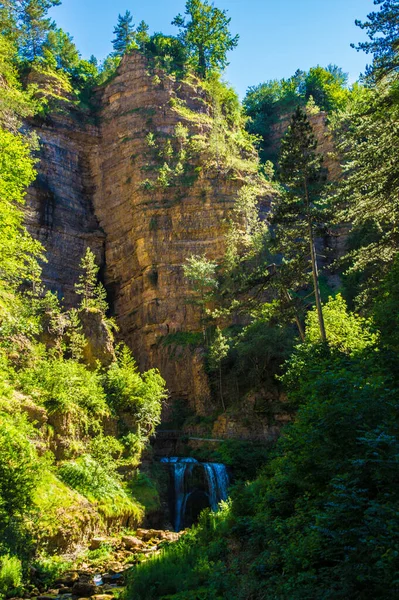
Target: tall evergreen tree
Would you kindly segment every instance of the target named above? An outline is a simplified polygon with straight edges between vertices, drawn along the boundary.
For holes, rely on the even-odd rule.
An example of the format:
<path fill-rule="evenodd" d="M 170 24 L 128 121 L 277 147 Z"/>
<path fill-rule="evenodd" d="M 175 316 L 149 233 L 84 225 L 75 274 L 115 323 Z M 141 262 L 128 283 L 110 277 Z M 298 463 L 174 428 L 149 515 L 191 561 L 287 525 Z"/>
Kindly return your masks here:
<path fill-rule="evenodd" d="M 283 255 L 284 260 L 281 270 L 286 282 L 286 294 L 289 288 L 300 288 L 306 283 L 310 272 L 312 276 L 314 293 L 319 322 L 320 336 L 323 342 L 327 341 L 322 311 L 315 240 L 318 228 L 325 219 L 325 209 L 321 200 L 322 180 L 322 157 L 317 151 L 317 142 L 306 112 L 298 107 L 292 118 L 288 132 L 282 140 L 280 158 L 280 180 L 284 186 L 273 208 L 272 221 L 275 227 L 275 248 Z"/>
<path fill-rule="evenodd" d="M 389 270 L 396 255 L 399 251 L 399 166 L 397 158 L 399 153 L 399 108 L 398 101 L 399 81 L 382 81 L 374 88 L 360 88 L 356 93 L 352 93 L 351 101 L 346 111 L 339 115 L 339 120 L 336 126 L 336 136 L 338 140 L 338 148 L 343 158 L 343 176 L 340 181 L 336 198 L 338 207 L 342 210 L 337 212 L 337 221 L 351 223 L 352 228 L 349 272 L 354 275 L 353 281 L 359 280 L 358 289 L 354 290 L 358 302 L 363 305 L 368 304 L 378 292 L 382 280 Z"/>
<path fill-rule="evenodd" d="M 55 23 L 47 15 L 49 9 L 53 7 L 61 4 L 61 0 L 21 0 L 18 12 L 18 19 L 21 34 L 20 41 L 20 52 L 22 57 L 30 61 L 42 55 L 44 44 L 50 31 L 55 29 Z"/>
<path fill-rule="evenodd" d="M 399 70 L 399 0 L 374 0 L 374 4 L 381 7 L 379 11 L 370 13 L 367 17 L 367 21 L 363 22 L 356 20 L 356 25 L 367 32 L 369 37 L 369 41 L 359 43 L 358 45 L 352 44 L 358 51 L 362 51 L 373 55 L 373 64 L 367 68 L 367 74 L 372 77 L 378 80 L 386 74 Z"/>
<path fill-rule="evenodd" d="M 106 292 L 104 286 L 98 282 L 98 276 L 99 268 L 96 263 L 95 255 L 88 247 L 85 254 L 80 261 L 81 274 L 79 276 L 79 281 L 75 285 L 76 294 L 82 297 L 81 304 L 81 308 L 86 309 L 97 309 L 105 313 L 108 307 L 106 300 Z"/>
<path fill-rule="evenodd" d="M 49 53 L 53 58 L 56 64 L 56 67 L 70 73 L 75 68 L 76 68 L 80 60 L 80 55 L 74 42 L 72 37 L 61 29 L 50 30 L 43 45 L 43 54 Z"/>
<path fill-rule="evenodd" d="M 150 41 L 150 37 L 148 33 L 149 29 L 149 27 L 147 23 L 143 20 L 139 23 L 139 24 L 136 31 L 136 35 L 135 38 L 139 48 L 142 52 L 144 51 L 146 46 L 149 42 Z"/>
<path fill-rule="evenodd" d="M 118 22 L 114 29 L 115 38 L 112 42 L 114 50 L 115 55 L 123 56 L 135 40 L 135 33 L 133 21 L 133 17 L 128 9 L 124 15 L 118 15 Z"/>
<path fill-rule="evenodd" d="M 238 35 L 232 36 L 229 29 L 231 19 L 227 17 L 227 12 L 210 5 L 207 0 L 187 0 L 184 13 L 189 17 L 188 21 L 180 14 L 171 22 L 180 29 L 179 37 L 188 50 L 192 65 L 199 76 L 205 77 L 210 70 L 222 70 L 228 65 L 226 53 L 236 47 L 239 39 Z"/>

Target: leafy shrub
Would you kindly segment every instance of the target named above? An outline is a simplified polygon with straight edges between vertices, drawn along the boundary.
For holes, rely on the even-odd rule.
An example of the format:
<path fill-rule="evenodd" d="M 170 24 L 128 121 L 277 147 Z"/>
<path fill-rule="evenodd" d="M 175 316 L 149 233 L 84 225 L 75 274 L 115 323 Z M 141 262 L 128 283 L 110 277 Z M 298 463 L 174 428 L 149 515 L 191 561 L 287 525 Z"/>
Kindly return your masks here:
<path fill-rule="evenodd" d="M 7 598 L 16 595 L 21 591 L 22 585 L 22 567 L 21 562 L 16 556 L 5 555 L 0 557 L 0 598 L 6 597 Z"/>
<path fill-rule="evenodd" d="M 84 431 L 93 430 L 99 430 L 101 419 L 109 413 L 105 394 L 101 384 L 101 377 L 97 372 L 89 371 L 84 365 L 72 360 L 54 359 L 40 360 L 34 367 L 21 374 L 21 383 L 24 391 L 37 397 L 50 413 L 70 414 L 78 427 Z"/>
<path fill-rule="evenodd" d="M 51 586 L 57 578 L 70 568 L 72 563 L 57 555 L 50 556 L 43 554 L 34 560 L 32 567 L 36 570 L 35 577 L 43 586 Z"/>
<path fill-rule="evenodd" d="M 104 436 L 100 435 L 91 440 L 90 445 L 90 451 L 91 455 L 100 465 L 108 470 L 115 469 L 125 449 L 124 444 L 116 438 L 112 436 Z"/>
<path fill-rule="evenodd" d="M 81 456 L 77 461 L 66 462 L 61 465 L 58 472 L 61 479 L 71 487 L 86 497 L 89 501 L 94 502 L 98 505 L 99 510 L 106 516 L 110 517 L 115 516 L 125 516 L 134 515 L 138 520 L 142 515 L 142 510 L 140 506 L 134 503 L 125 490 L 120 479 L 114 472 L 110 472 L 103 467 L 89 455 Z"/>
<path fill-rule="evenodd" d="M 40 480 L 41 474 L 41 461 L 38 457 L 34 446 L 29 438 L 33 433 L 32 429 L 22 417 L 0 413 L 0 551 L 17 550 L 22 552 L 26 543 L 26 532 L 23 525 L 23 517 L 29 513 L 33 506 L 33 493 Z"/>
<path fill-rule="evenodd" d="M 105 377 L 105 387 L 109 401 L 114 410 L 127 412 L 134 416 L 138 430 L 146 436 L 150 435 L 160 421 L 161 403 L 166 396 L 165 383 L 157 370 L 152 369 L 140 375 L 134 359 L 126 346 L 122 346 L 119 350 L 117 363 L 112 364 Z"/>
<path fill-rule="evenodd" d="M 226 549 L 224 541 L 214 541 L 215 530 L 222 535 L 228 527 L 230 507 L 228 503 L 222 503 L 222 509 L 217 513 L 203 512 L 200 517 L 199 524 L 182 537 L 178 542 L 172 544 L 161 550 L 161 555 L 140 564 L 133 568 L 127 592 L 127 598 L 144 598 L 148 600 L 154 600 L 158 598 L 203 598 L 207 600 L 215 600 L 221 598 L 223 592 L 228 590 L 230 581 L 226 574 L 220 577 L 221 560 Z M 213 573 L 216 577 L 212 578 Z"/>

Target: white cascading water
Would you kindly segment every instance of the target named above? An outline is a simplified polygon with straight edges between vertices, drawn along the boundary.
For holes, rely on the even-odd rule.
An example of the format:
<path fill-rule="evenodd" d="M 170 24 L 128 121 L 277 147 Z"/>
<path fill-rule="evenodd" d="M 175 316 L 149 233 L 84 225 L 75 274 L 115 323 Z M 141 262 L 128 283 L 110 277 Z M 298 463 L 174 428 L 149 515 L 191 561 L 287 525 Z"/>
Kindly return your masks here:
<path fill-rule="evenodd" d="M 227 499 L 228 494 L 229 478 L 225 465 L 218 463 L 201 463 L 192 458 L 167 457 L 169 458 L 162 458 L 161 462 L 170 464 L 173 470 L 175 501 L 175 531 L 180 531 L 184 523 L 184 519 L 186 511 L 187 502 L 193 491 L 189 489 L 189 479 L 193 469 L 194 465 L 203 467 L 208 485 L 208 492 L 209 504 L 212 510 L 216 511 L 220 502 Z"/>

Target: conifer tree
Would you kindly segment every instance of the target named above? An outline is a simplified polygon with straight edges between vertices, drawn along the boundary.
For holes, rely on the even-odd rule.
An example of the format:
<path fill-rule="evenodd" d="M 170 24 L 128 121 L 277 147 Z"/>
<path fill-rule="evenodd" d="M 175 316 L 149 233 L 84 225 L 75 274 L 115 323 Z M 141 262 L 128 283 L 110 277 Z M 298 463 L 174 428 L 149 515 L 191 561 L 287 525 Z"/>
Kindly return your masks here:
<path fill-rule="evenodd" d="M 223 393 L 222 376 L 222 362 L 224 358 L 228 355 L 229 346 L 225 337 L 219 327 L 217 327 L 214 338 L 209 349 L 209 356 L 208 360 L 210 369 L 218 371 L 219 379 L 219 390 L 221 402 L 223 410 L 226 410 Z"/>
<path fill-rule="evenodd" d="M 124 15 L 118 15 L 118 22 L 114 29 L 115 38 L 112 42 L 114 50 L 114 54 L 118 56 L 123 56 L 135 40 L 135 33 L 133 21 L 133 17 L 128 9 Z"/>
<path fill-rule="evenodd" d="M 18 19 L 20 26 L 21 37 L 20 46 L 21 55 L 26 59 L 30 61 L 42 55 L 43 46 L 49 32 L 55 29 L 55 23 L 51 19 L 47 17 L 48 10 L 53 7 L 61 4 L 61 0 L 21 0 L 18 12 Z"/>
<path fill-rule="evenodd" d="M 57 68 L 62 69 L 68 73 L 71 73 L 74 68 L 76 68 L 80 60 L 80 56 L 72 37 L 61 29 L 56 29 L 48 32 L 46 39 L 43 45 L 43 53 L 45 57 L 47 54 L 51 56 L 55 62 Z"/>
<path fill-rule="evenodd" d="M 282 275 L 286 282 L 286 289 L 299 288 L 306 284 L 309 270 L 312 274 L 313 288 L 319 321 L 320 335 L 323 342 L 327 342 L 321 303 L 315 241 L 317 229 L 326 218 L 326 212 L 321 200 L 322 180 L 322 156 L 317 153 L 317 142 L 305 111 L 298 107 L 292 118 L 290 127 L 281 144 L 280 162 L 280 181 L 284 184 L 280 197 L 274 205 L 272 221 L 275 226 L 275 249 L 283 255 Z"/>
<path fill-rule="evenodd" d="M 150 41 L 150 37 L 148 33 L 149 29 L 149 27 L 147 23 L 146 24 L 144 20 L 142 20 L 137 27 L 135 39 L 140 51 L 144 52 L 146 46 L 149 42 Z"/>
<path fill-rule="evenodd" d="M 190 56 L 190 62 L 199 76 L 205 77 L 210 70 L 223 70 L 228 64 L 226 57 L 227 52 L 236 47 L 239 39 L 238 35 L 232 36 L 229 29 L 231 19 L 227 17 L 227 12 L 216 8 L 207 1 L 195 0 L 186 0 L 185 13 L 189 18 L 188 22 L 180 13 L 171 23 L 181 29 L 179 37 L 187 49 Z"/>
<path fill-rule="evenodd" d="M 75 285 L 75 290 L 78 295 L 82 297 L 81 306 L 84 309 L 88 309 L 93 308 L 101 310 L 101 312 L 105 313 L 108 307 L 106 300 L 106 292 L 104 286 L 100 283 L 98 283 L 98 276 L 99 268 L 95 261 L 95 255 L 88 247 L 85 254 L 81 259 L 80 266 L 82 272 L 79 277 L 79 281 Z"/>
<path fill-rule="evenodd" d="M 366 72 L 368 76 L 378 80 L 387 74 L 399 70 L 399 0 L 374 0 L 374 4 L 381 7 L 379 11 L 370 13 L 364 23 L 359 20 L 355 21 L 356 25 L 367 32 L 369 37 L 369 41 L 359 43 L 358 45 L 352 44 L 358 51 L 362 51 L 373 55 L 373 64 L 367 68 Z"/>

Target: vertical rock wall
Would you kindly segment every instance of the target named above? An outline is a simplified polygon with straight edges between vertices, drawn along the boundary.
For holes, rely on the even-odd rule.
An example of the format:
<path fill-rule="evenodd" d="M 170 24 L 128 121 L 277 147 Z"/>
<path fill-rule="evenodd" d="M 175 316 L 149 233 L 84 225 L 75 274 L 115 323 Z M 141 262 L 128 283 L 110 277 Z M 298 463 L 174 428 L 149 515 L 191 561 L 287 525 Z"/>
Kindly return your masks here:
<path fill-rule="evenodd" d="M 103 265 L 105 237 L 94 214 L 91 200 L 93 189 L 88 157 L 98 140 L 97 129 L 93 126 L 84 125 L 72 114 L 54 114 L 45 121 L 35 125 L 35 130 L 38 135 L 40 146 L 37 179 L 28 191 L 26 223 L 30 232 L 45 246 L 47 262 L 43 266 L 43 280 L 46 285 L 64 299 L 69 306 L 75 302 L 74 284 L 77 280 L 79 271 L 79 261 L 89 245 L 95 253 L 99 264 Z"/>
<path fill-rule="evenodd" d="M 55 114 L 37 128 L 41 143 L 41 158 L 38 178 L 29 195 L 28 224 L 31 232 L 46 245 L 48 262 L 44 269 L 44 282 L 64 295 L 68 305 L 74 301 L 73 287 L 80 258 L 87 246 L 91 247 L 101 260 L 101 249 L 105 243 L 104 279 L 122 339 L 130 346 L 141 368 L 158 367 L 165 378 L 171 395 L 186 400 L 199 413 L 206 412 L 210 394 L 201 353 L 186 346 L 172 348 L 164 344 L 165 337 L 176 332 L 201 330 L 198 309 L 189 301 L 191 293 L 181 267 L 190 255 L 205 254 L 210 259 L 218 259 L 224 254 L 226 222 L 244 180 L 217 169 L 206 168 L 200 152 L 191 157 L 191 175 L 176 177 L 171 184 L 159 185 L 157 181 L 162 163 L 162 152 L 155 160 L 149 144 L 148 133 L 162 145 L 172 139 L 176 147 L 176 125 L 185 125 L 188 137 L 203 137 L 212 127 L 212 110 L 202 89 L 193 84 L 176 82 L 173 78 L 152 70 L 147 60 L 137 52 L 124 57 L 116 76 L 96 93 L 97 106 L 96 125 L 92 125 L 72 110 Z M 184 105 L 185 111 L 176 110 L 176 104 Z"/>
<path fill-rule="evenodd" d="M 156 176 L 151 169 L 161 165 L 154 165 L 147 137 L 149 132 L 157 139 L 166 140 L 174 135 L 176 125 L 183 123 L 192 135 L 203 131 L 207 124 L 194 123 L 173 108 L 173 99 L 180 98 L 196 113 L 206 115 L 208 109 L 201 96 L 201 90 L 165 76 L 161 79 L 150 72 L 147 62 L 139 53 L 124 58 L 116 78 L 100 94 L 100 142 L 95 153 L 91 154 L 91 169 L 94 179 L 93 201 L 97 217 L 106 234 L 106 286 L 113 291 L 114 308 L 122 338 L 128 343 L 142 368 L 159 367 L 166 380 L 172 396 L 186 398 L 198 412 L 203 412 L 210 395 L 200 353 L 184 348 L 170 356 L 170 350 L 162 344 L 166 337 L 173 332 L 199 330 L 199 314 L 189 301 L 190 292 L 181 267 L 190 255 L 205 254 L 210 259 L 221 258 L 224 248 L 225 220 L 234 203 L 240 183 L 220 177 L 215 173 L 203 172 L 187 184 L 184 180 L 162 188 L 155 184 Z"/>

